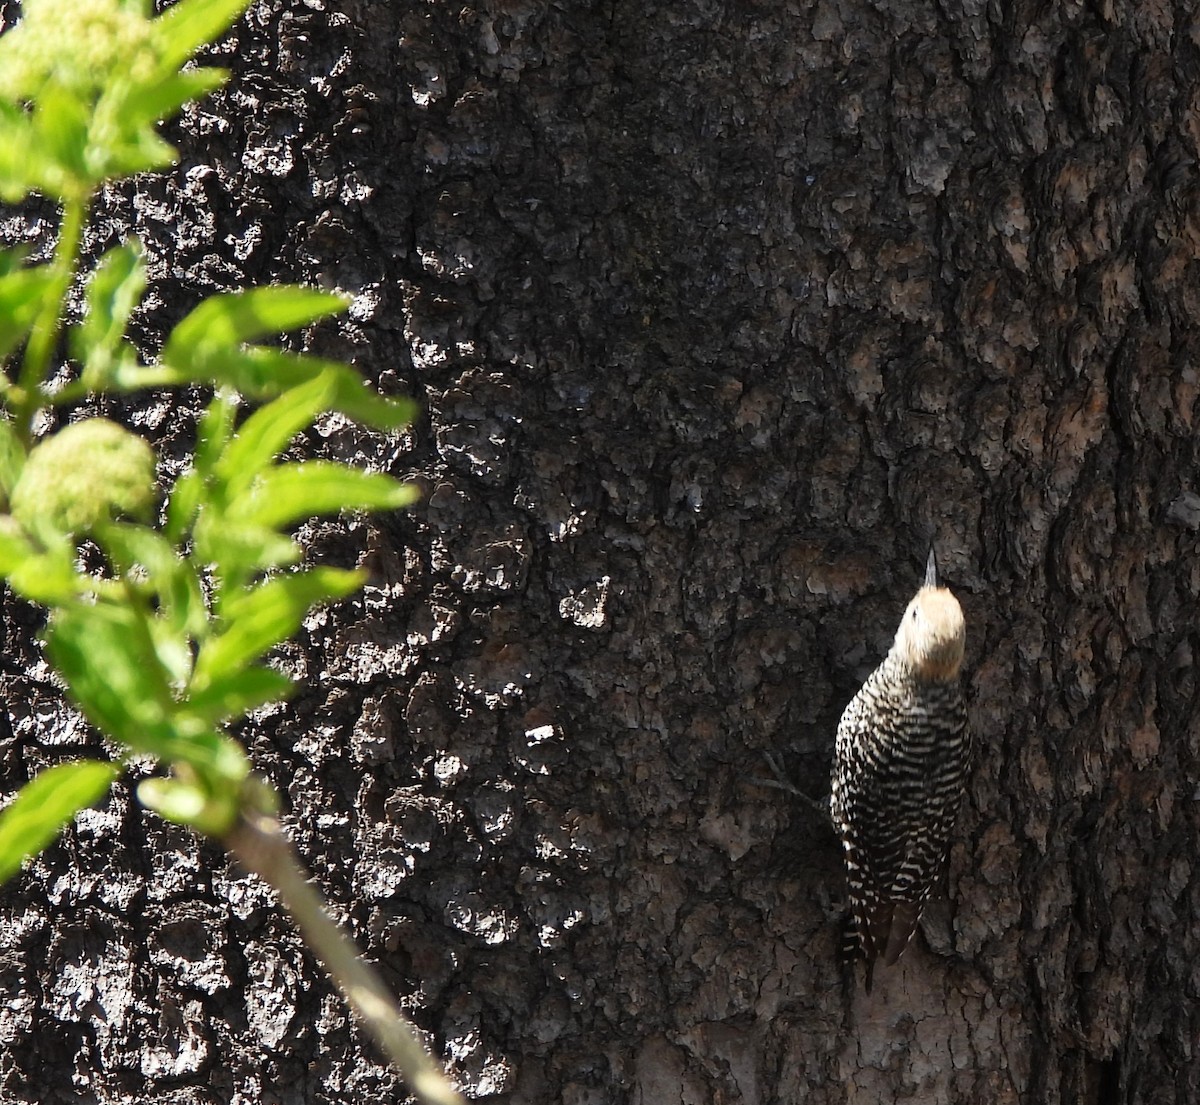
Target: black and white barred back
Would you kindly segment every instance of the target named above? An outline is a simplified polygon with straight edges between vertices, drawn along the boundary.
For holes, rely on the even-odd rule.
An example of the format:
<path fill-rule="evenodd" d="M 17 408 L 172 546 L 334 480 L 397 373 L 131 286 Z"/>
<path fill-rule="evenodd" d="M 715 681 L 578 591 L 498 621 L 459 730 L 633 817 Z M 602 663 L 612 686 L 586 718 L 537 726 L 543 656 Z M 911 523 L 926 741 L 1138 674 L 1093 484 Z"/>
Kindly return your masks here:
<path fill-rule="evenodd" d="M 969 779 L 972 751 L 965 710 L 958 682 L 965 632 L 961 609 L 950 592 L 937 586 L 932 559 L 927 583 L 910 604 L 892 650 L 848 705 L 838 727 L 830 807 L 845 850 L 849 898 L 857 946 L 866 959 L 866 987 L 870 992 L 876 958 L 893 965 L 912 938 L 925 902 L 944 869 L 952 833 Z"/>

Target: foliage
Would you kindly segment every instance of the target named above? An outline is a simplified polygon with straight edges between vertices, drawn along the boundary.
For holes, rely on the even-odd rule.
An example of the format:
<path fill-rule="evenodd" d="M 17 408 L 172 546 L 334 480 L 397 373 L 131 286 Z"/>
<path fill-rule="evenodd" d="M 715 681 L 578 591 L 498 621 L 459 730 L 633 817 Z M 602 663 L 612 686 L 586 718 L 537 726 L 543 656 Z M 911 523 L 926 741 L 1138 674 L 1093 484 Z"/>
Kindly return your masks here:
<path fill-rule="evenodd" d="M 63 224 L 52 262 L 32 265 L 20 249 L 0 258 L 0 392 L 5 412 L 0 431 L 0 571 L 15 592 L 50 609 L 43 640 L 49 657 L 87 719 L 129 754 L 153 757 L 165 770 L 138 787 L 140 801 L 166 817 L 223 839 L 249 806 L 269 809 L 274 799 L 251 777 L 247 757 L 225 728 L 254 708 L 287 695 L 292 683 L 264 660 L 273 647 L 294 633 L 312 605 L 345 597 L 361 585 L 361 573 L 330 568 L 297 569 L 302 551 L 288 531 L 304 518 L 347 510 L 394 509 L 412 501 L 412 490 L 389 477 L 326 462 L 282 462 L 279 454 L 321 414 L 334 409 L 382 431 L 403 427 L 412 415 L 411 403 L 381 399 L 347 366 L 255 344 L 341 311 L 342 297 L 297 287 L 266 287 L 210 297 L 175 326 L 154 363 L 144 363 L 125 333 L 146 286 L 146 269 L 135 241 L 108 250 L 87 278 L 82 317 L 66 329 L 71 383 L 50 386 L 89 202 L 105 182 L 170 165 L 175 151 L 154 131 L 157 123 L 226 79 L 223 70 L 193 66 L 190 56 L 229 27 L 248 0 L 183 0 L 156 19 L 142 0 L 26 0 L 22 22 L 0 40 L 0 196 L 12 203 L 38 191 L 60 201 Z M 215 389 L 198 429 L 193 465 L 164 490 L 158 486 L 154 452 L 139 436 L 100 417 L 77 421 L 39 441 L 35 432 L 44 412 L 102 392 L 195 383 Z M 120 766 L 87 761 L 53 766 L 33 779 L 0 816 L 0 878 L 8 877 L 80 810 L 103 796 Z M 104 554 L 99 570 L 82 569 L 84 544 Z M 240 418 L 245 399 L 263 404 Z"/>
<path fill-rule="evenodd" d="M 43 644 L 83 715 L 121 748 L 121 762 L 80 761 L 43 770 L 0 812 L 0 882 L 48 844 L 80 810 L 102 798 L 132 754 L 152 758 L 162 770 L 138 786 L 139 800 L 161 815 L 220 839 L 242 864 L 272 885 L 358 1016 L 422 1101 L 451 1104 L 461 1100 L 428 1056 L 387 989 L 329 915 L 277 823 L 275 791 L 251 774 L 245 752 L 226 732 L 231 722 L 289 692 L 292 682 L 266 661 L 271 649 L 296 632 L 313 605 L 342 598 L 363 584 L 362 573 L 326 567 L 300 568 L 301 550 L 289 532 L 302 519 L 349 510 L 390 510 L 412 502 L 414 491 L 390 477 L 328 462 L 285 462 L 280 454 L 324 412 L 335 411 L 384 432 L 408 425 L 413 405 L 378 397 L 348 366 L 259 344 L 345 309 L 343 297 L 297 287 L 262 287 L 209 297 L 173 328 L 154 363 L 144 363 L 125 332 L 148 282 L 139 244 L 130 241 L 106 252 L 87 279 L 81 318 L 66 328 L 67 366 L 55 366 L 90 202 L 105 182 L 171 165 L 175 152 L 155 131 L 156 124 L 225 81 L 224 71 L 192 65 L 191 56 L 227 29 L 249 0 L 181 0 L 155 19 L 148 0 L 24 0 L 22 22 L 0 40 L 0 198 L 14 203 L 37 191 L 60 202 L 63 222 L 51 261 L 32 265 L 22 250 L 0 251 L 0 573 L 20 596 L 50 608 Z M 139 436 L 103 418 L 84 418 L 38 441 L 43 415 L 99 393 L 175 385 L 207 385 L 214 394 L 199 422 L 192 466 L 165 488 L 159 488 L 154 451 Z M 243 417 L 244 400 L 262 404 Z"/>

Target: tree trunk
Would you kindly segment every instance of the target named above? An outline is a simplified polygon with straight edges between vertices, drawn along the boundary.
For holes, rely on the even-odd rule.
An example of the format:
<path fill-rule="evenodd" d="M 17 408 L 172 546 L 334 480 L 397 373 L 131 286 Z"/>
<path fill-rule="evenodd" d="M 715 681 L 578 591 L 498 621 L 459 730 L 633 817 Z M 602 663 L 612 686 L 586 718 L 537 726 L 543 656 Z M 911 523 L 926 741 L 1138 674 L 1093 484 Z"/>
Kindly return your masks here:
<path fill-rule="evenodd" d="M 308 528 L 313 558 L 369 565 L 374 577 L 363 596 L 313 618 L 283 661 L 306 682 L 298 701 L 255 717 L 243 734 L 257 766 L 286 791 L 290 827 L 314 872 L 469 1095 L 531 1105 L 782 1103 L 1186 1103 L 1200 1094 L 1197 682 L 1200 504 L 1196 352 L 1200 342 L 1200 28 L 1189 6 L 865 3 L 262 0 L 216 54 L 236 72 L 226 92 L 185 116 L 179 171 L 114 191 L 94 230 L 96 251 L 134 232 L 148 242 L 156 299 L 142 321 L 147 350 L 204 293 L 277 279 L 342 288 L 358 296 L 348 319 L 307 339 L 425 410 L 411 436 L 390 441 L 331 420 L 310 447 L 419 479 L 426 496 L 411 513 Z M 0 1099 L 6 1102 L 351 1103 L 395 1101 L 399 1092 L 264 889 L 193 838 L 139 811 L 124 786 L 0 896 Z M 769 785 L 768 751 L 805 793 L 824 799 L 838 714 L 888 646 L 932 542 L 968 620 L 967 693 L 979 757 L 941 902 L 897 967 L 879 970 L 871 997 L 843 981 L 841 849 L 823 816 Z M 6 598 L 3 765 L 10 785 L 90 744 L 32 645 L 37 616 Z M 196 397 L 147 400 L 131 412 L 183 456 Z M 24 212 L 3 224 L 8 239 L 46 232 Z"/>

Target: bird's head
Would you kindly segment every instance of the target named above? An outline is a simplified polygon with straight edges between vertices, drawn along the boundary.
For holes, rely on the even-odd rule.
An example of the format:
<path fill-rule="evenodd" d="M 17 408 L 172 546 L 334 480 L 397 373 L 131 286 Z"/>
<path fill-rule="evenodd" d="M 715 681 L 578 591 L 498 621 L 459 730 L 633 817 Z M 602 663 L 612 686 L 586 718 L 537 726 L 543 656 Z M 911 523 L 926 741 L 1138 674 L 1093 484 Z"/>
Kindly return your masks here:
<path fill-rule="evenodd" d="M 920 589 L 909 604 L 896 635 L 893 651 L 919 678 L 947 682 L 957 677 L 963 660 L 965 645 L 965 620 L 960 604 L 947 588 L 927 584 Z"/>

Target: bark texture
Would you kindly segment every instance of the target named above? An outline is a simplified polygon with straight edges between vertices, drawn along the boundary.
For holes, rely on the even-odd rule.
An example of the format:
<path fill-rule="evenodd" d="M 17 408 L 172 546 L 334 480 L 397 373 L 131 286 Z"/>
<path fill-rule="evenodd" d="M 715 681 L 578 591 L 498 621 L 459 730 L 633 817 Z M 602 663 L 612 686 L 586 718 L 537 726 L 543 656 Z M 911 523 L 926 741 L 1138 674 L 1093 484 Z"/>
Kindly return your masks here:
<path fill-rule="evenodd" d="M 256 718 L 243 733 L 256 763 L 284 789 L 304 856 L 470 1096 L 531 1105 L 905 1102 L 1070 1105 L 1195 1101 L 1200 1079 L 1200 902 L 1196 648 L 1199 583 L 1200 25 L 1188 3 L 657 2 L 260 0 L 218 55 L 236 71 L 228 90 L 184 119 L 179 172 L 113 191 L 94 229 L 97 250 L 134 231 L 149 243 L 156 296 L 143 320 L 148 348 L 203 293 L 271 280 L 310 281 L 355 293 L 350 319 L 305 339 L 424 404 L 411 436 L 385 441 L 330 419 L 310 447 L 420 479 L 427 495 L 410 514 L 310 527 L 312 557 L 369 564 L 375 576 L 362 598 L 315 616 L 283 659 L 306 683 L 298 701 Z M 190 836 L 138 811 L 126 786 L 0 895 L 0 1100 L 7 1102 L 352 1103 L 396 1101 L 399 1087 L 378 1064 L 266 892 Z M 844 994 L 839 965 L 842 864 L 829 826 L 762 780 L 772 750 L 806 792 L 825 795 L 836 717 L 889 643 L 932 540 L 968 618 L 967 694 L 981 755 L 951 858 L 948 899 L 871 998 Z M 95 741 L 64 705 L 32 641 L 37 615 L 5 599 L 1 762 L 9 785 Z M 183 456 L 197 398 L 148 400 L 129 413 Z M 7 237 L 45 237 L 35 212 L 7 218 Z"/>

